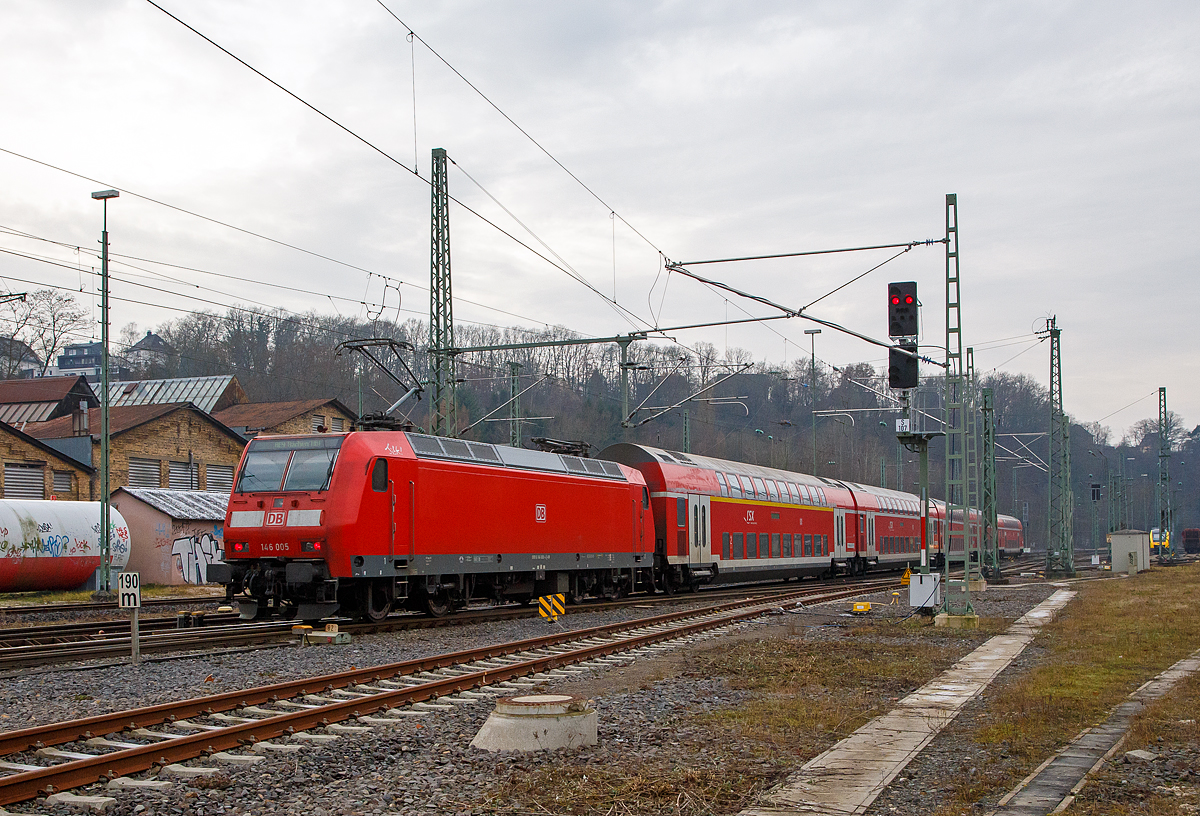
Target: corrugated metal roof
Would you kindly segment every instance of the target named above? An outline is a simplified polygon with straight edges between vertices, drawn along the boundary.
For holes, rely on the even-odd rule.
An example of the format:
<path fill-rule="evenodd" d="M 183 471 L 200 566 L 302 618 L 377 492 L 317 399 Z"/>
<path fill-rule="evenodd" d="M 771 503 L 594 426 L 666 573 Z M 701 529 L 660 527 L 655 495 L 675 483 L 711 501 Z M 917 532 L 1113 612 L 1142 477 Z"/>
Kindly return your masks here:
<path fill-rule="evenodd" d="M 211 376 L 139 381 L 130 381 L 109 383 L 109 406 L 123 406 L 191 402 L 203 411 L 211 413 L 226 390 L 234 380 L 233 374 Z"/>
<path fill-rule="evenodd" d="M 123 487 L 121 489 L 174 519 L 181 520 L 224 520 L 230 494 L 217 492 L 176 490 L 161 488 L 145 488 Z"/>
<path fill-rule="evenodd" d="M 43 402 L 41 403 L 16 403 L 0 405 L 0 421 L 14 426 L 24 422 L 39 422 L 47 420 L 60 403 L 56 402 Z"/>

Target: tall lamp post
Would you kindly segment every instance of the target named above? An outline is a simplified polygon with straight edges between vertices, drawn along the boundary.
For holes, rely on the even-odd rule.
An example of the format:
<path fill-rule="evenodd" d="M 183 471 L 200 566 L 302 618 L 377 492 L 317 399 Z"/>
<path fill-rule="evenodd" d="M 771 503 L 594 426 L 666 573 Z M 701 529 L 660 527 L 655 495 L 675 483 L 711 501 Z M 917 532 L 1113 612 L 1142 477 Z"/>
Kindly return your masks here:
<path fill-rule="evenodd" d="M 109 593 L 111 589 L 110 572 L 110 516 L 109 449 L 110 445 L 109 390 L 109 305 L 108 264 L 107 199 L 119 197 L 117 190 L 104 190 L 91 193 L 92 198 L 103 202 L 102 248 L 101 265 L 101 322 L 102 344 L 101 367 L 101 511 L 99 541 L 100 546 L 101 570 L 98 592 Z"/>
<path fill-rule="evenodd" d="M 803 332 L 810 337 L 811 344 L 810 361 L 810 407 L 812 438 L 812 475 L 817 476 L 817 470 L 816 409 L 816 380 L 815 357 L 815 336 L 821 333 L 822 329 L 807 329 Z"/>

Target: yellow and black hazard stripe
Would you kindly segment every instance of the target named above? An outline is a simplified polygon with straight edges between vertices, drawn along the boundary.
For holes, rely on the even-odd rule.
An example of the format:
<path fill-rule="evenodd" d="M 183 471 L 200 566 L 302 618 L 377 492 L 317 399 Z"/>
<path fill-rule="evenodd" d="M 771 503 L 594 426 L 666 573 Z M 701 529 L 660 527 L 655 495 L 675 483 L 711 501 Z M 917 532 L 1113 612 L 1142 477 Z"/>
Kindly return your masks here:
<path fill-rule="evenodd" d="M 539 597 L 539 613 L 543 618 L 556 621 L 559 616 L 565 614 L 565 594 L 559 593 Z"/>

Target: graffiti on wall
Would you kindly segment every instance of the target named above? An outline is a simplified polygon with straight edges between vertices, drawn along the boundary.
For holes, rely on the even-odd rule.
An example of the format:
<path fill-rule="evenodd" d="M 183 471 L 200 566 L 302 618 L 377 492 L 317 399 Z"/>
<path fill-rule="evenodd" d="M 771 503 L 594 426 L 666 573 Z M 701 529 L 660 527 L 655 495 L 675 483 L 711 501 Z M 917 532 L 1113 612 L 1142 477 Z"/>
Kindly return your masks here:
<path fill-rule="evenodd" d="M 193 531 L 190 535 L 172 541 L 172 555 L 176 561 L 176 566 L 187 584 L 202 584 L 206 582 L 207 565 L 224 561 L 223 543 L 219 537 L 220 529 L 216 527 L 212 532 Z"/>

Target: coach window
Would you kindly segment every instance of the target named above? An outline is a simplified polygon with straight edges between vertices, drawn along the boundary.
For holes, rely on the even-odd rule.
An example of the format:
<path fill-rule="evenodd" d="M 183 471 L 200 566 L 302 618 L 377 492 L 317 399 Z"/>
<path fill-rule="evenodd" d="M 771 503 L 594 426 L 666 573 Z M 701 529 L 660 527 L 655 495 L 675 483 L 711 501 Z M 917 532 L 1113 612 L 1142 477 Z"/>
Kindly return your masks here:
<path fill-rule="evenodd" d="M 766 483 L 768 495 L 771 501 L 778 502 L 779 496 L 777 488 L 774 480 L 767 479 Z"/>
<path fill-rule="evenodd" d="M 720 492 L 722 496 L 728 496 L 729 494 L 728 487 L 724 475 L 718 471 L 715 474 L 720 486 Z"/>
<path fill-rule="evenodd" d="M 767 494 L 765 486 L 762 479 L 759 477 L 753 477 L 753 483 L 756 490 L 756 493 L 759 498 L 763 499 L 767 498 Z"/>
<path fill-rule="evenodd" d="M 677 525 L 681 528 L 686 528 L 687 520 L 686 509 L 687 511 L 687 501 L 683 498 L 677 498 Z"/>
<path fill-rule="evenodd" d="M 805 534 L 804 539 L 804 551 L 803 549 L 804 556 L 808 557 L 813 555 L 812 539 L 812 535 Z"/>
<path fill-rule="evenodd" d="M 726 478 L 728 483 L 729 495 L 734 498 L 742 498 L 742 491 L 737 476 L 729 473 Z"/>
<path fill-rule="evenodd" d="M 782 534 L 782 551 L 783 557 L 789 558 L 793 556 L 792 545 L 792 534 Z"/>
<path fill-rule="evenodd" d="M 732 558 L 737 559 L 743 559 L 745 554 L 744 547 L 744 533 L 734 533 L 732 536 Z"/>
<path fill-rule="evenodd" d="M 724 560 L 730 560 L 730 533 L 724 532 L 722 535 L 722 551 L 721 558 Z"/>
<path fill-rule="evenodd" d="M 781 553 L 781 537 L 779 533 L 772 533 L 770 544 L 771 549 L 770 553 L 771 557 L 780 557 Z"/>
<path fill-rule="evenodd" d="M 388 488 L 388 473 L 387 460 L 382 457 L 376 460 L 372 470 L 372 490 L 376 492 L 386 492 Z"/>
<path fill-rule="evenodd" d="M 797 504 L 801 503 L 799 490 L 796 484 L 788 482 L 787 485 L 792 503 Z"/>
<path fill-rule="evenodd" d="M 746 558 L 758 558 L 758 542 L 756 533 L 746 533 Z"/>
<path fill-rule="evenodd" d="M 740 478 L 745 496 L 747 498 L 755 498 L 754 486 L 749 476 L 741 476 Z"/>

